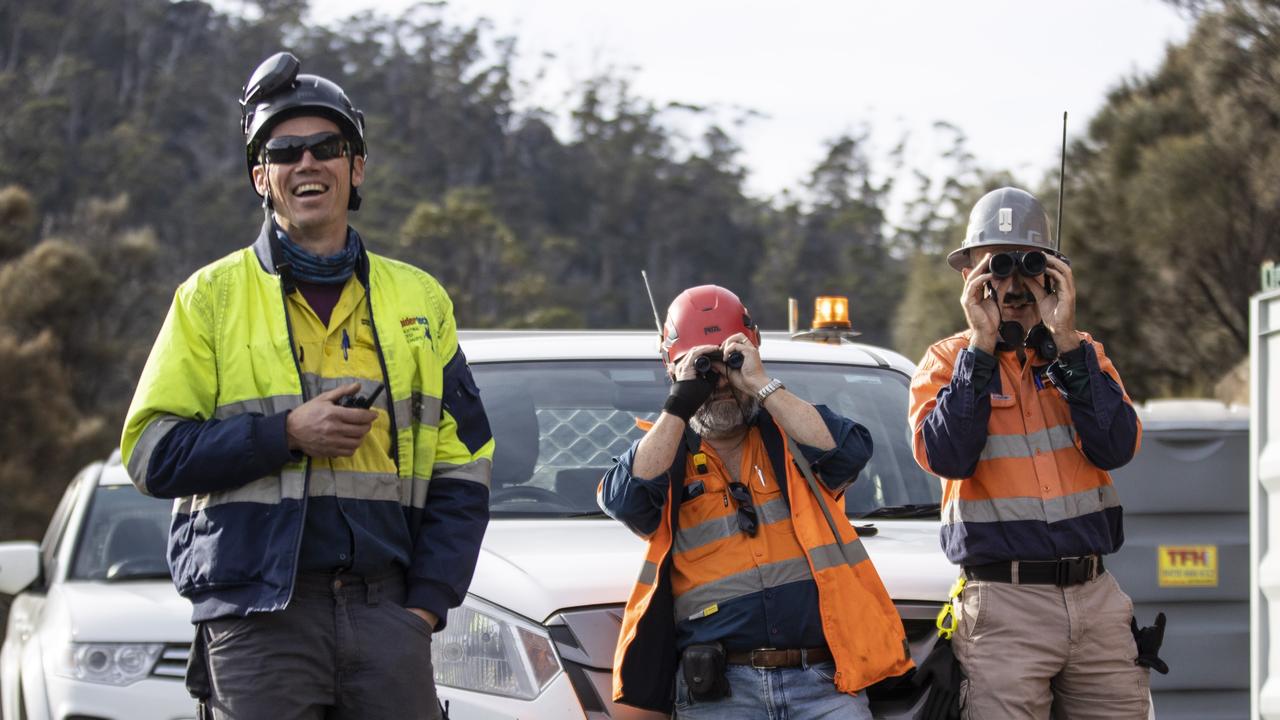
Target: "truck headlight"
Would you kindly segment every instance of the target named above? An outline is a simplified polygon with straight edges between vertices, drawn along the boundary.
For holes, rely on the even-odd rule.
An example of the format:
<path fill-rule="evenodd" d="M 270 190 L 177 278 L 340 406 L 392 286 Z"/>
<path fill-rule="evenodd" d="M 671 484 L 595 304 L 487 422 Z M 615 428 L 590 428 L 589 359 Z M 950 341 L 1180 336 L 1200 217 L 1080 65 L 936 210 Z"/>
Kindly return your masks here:
<path fill-rule="evenodd" d="M 446 629 L 434 635 L 432 646 L 432 659 L 435 681 L 438 685 L 484 693 L 533 700 L 561 671 L 561 666 L 547 631 L 542 626 L 469 595 L 460 607 L 450 610 Z"/>
<path fill-rule="evenodd" d="M 164 647 L 162 644 L 90 643 L 71 643 L 58 661 L 54 672 L 63 677 L 89 682 L 121 686 L 126 686 L 148 677 Z"/>

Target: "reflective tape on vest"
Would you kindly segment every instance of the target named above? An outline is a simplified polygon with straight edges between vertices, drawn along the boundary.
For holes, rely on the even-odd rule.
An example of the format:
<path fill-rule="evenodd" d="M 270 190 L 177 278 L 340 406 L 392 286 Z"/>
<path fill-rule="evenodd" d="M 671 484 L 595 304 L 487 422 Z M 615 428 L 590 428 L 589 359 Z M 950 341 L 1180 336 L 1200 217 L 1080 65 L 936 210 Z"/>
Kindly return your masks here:
<path fill-rule="evenodd" d="M 675 617 L 689 617 L 712 605 L 720 604 L 741 596 L 765 589 L 813 578 L 808 560 L 803 556 L 777 562 L 765 564 L 704 584 L 675 597 Z"/>
<path fill-rule="evenodd" d="M 717 517 L 687 528 L 678 528 L 674 542 L 675 552 L 680 553 L 688 552 L 735 535 L 741 532 L 738 526 L 737 512 Z M 790 520 L 790 509 L 784 499 L 780 498 L 756 506 L 761 526 Z"/>
<path fill-rule="evenodd" d="M 1064 496 L 1044 499 L 1033 497 L 1006 498 L 977 500 L 951 499 L 944 504 L 942 519 L 944 524 L 971 522 L 1037 521 L 1051 523 L 1083 516 L 1120 506 L 1120 498 L 1114 486 L 1107 485 Z"/>

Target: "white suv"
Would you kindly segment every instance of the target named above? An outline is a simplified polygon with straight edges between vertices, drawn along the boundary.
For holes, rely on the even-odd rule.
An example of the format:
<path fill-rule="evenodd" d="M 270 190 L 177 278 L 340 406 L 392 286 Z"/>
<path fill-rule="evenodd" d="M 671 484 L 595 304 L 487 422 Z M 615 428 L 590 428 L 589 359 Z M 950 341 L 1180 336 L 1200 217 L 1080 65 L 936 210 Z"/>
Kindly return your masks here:
<path fill-rule="evenodd" d="M 592 720 L 666 717 L 611 703 L 611 668 L 623 607 L 643 563 L 644 544 L 621 524 L 601 514 L 594 497 L 601 475 L 639 434 L 635 419 L 654 419 L 668 391 L 653 332 L 467 331 L 460 335 L 497 439 L 489 524 L 470 594 L 432 643 L 435 679 L 454 720 Z M 93 717 L 170 720 L 191 715 L 192 705 L 181 682 L 190 632 L 189 607 L 172 589 L 163 562 L 169 504 L 138 495 L 116 459 L 87 469 L 71 484 L 41 549 L 41 580 L 14 600 L 0 666 L 4 717 L 19 719 L 18 702 L 25 702 L 29 720 L 80 714 Z M 942 554 L 938 539 L 939 480 L 921 471 L 912 459 L 906 418 L 911 362 L 890 351 L 856 344 L 824 345 L 766 332 L 761 351 L 767 370 L 796 394 L 864 424 L 874 439 L 874 456 L 847 494 L 847 507 L 902 617 L 917 662 L 924 658 L 935 638 L 934 620 L 957 573 Z M 35 544 L 0 544 L 0 592 L 16 592 L 36 575 Z M 921 699 L 915 687 L 887 683 L 871 692 L 877 718 L 907 718 Z"/>
<path fill-rule="evenodd" d="M 0 543 L 0 593 L 18 593 L 11 606 L 0 661 L 0 713 L 8 720 L 131 720 L 135 719 L 174 720 L 194 717 L 194 705 L 182 682 L 192 633 L 190 604 L 175 592 L 164 557 L 172 503 L 143 496 L 133 486 L 116 453 L 107 462 L 90 464 L 72 481 L 55 512 L 42 543 Z"/>
<path fill-rule="evenodd" d="M 469 597 L 433 642 L 436 680 L 456 719 L 665 718 L 610 702 L 614 650 L 624 605 L 644 561 L 645 543 L 598 509 L 594 495 L 603 472 L 641 434 L 634 421 L 655 418 L 668 392 L 654 332 L 491 332 L 464 332 L 461 337 L 497 441 L 491 497 L 491 520 Z M 957 573 L 940 550 L 938 535 L 939 480 L 921 471 L 912 458 L 907 411 L 911 362 L 891 351 L 855 344 L 831 345 L 791 340 L 786 334 L 765 333 L 760 351 L 767 370 L 800 397 L 822 404 L 867 426 L 874 440 L 874 455 L 847 495 L 847 511 L 862 530 L 864 542 L 903 618 L 916 661 L 922 660 L 936 637 L 935 618 Z M 876 688 L 872 695 L 877 718 L 906 718 L 922 698 L 909 684 Z"/>

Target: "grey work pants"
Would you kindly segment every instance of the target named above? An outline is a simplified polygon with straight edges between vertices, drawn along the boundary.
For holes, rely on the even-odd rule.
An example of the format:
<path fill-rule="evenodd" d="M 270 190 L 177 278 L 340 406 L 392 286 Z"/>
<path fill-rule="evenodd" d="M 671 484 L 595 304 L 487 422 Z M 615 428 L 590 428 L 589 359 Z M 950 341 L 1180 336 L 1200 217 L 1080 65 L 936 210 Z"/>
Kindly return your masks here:
<path fill-rule="evenodd" d="M 440 720 L 431 661 L 431 629 L 426 622 L 404 608 L 405 586 L 401 575 L 367 583 L 355 576 L 303 576 L 298 578 L 290 604 L 283 611 L 203 622 L 198 630 L 204 634 L 212 695 L 207 704 L 214 720 Z"/>
<path fill-rule="evenodd" d="M 1067 587 L 968 580 L 960 597 L 959 622 L 952 647 L 968 678 L 962 690 L 962 716 L 967 720 L 1147 720 L 1149 703 L 1149 670 L 1134 664 L 1138 651 L 1131 631 L 1132 603 L 1109 572 L 1091 581 Z"/>

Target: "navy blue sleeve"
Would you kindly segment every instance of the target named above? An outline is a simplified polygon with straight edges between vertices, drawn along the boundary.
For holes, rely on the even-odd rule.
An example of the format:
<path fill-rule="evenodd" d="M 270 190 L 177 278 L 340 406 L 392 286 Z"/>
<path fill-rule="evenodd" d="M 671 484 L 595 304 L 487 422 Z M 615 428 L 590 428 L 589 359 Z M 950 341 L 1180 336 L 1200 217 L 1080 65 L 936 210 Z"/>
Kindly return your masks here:
<path fill-rule="evenodd" d="M 240 414 L 223 420 L 188 420 L 177 423 L 158 443 L 148 463 L 145 482 L 148 493 L 159 498 L 172 498 L 232 489 L 277 472 L 289 461 L 296 459 L 288 447 L 285 425 L 287 416 L 286 412 L 266 417 L 253 413 Z"/>
<path fill-rule="evenodd" d="M 824 405 L 815 405 L 835 442 L 835 447 L 828 450 L 822 450 L 800 443 L 796 443 L 824 485 L 831 491 L 839 493 L 853 483 L 872 455 L 873 443 L 869 430 L 850 419 L 837 415 Z"/>
<path fill-rule="evenodd" d="M 991 408 L 990 391 L 994 384 L 998 386 L 995 372 L 996 362 L 994 357 L 982 350 L 965 348 L 958 354 L 950 383 L 939 390 L 936 405 L 926 417 L 922 427 L 922 438 L 929 465 L 935 473 L 947 478 L 966 478 L 973 476 L 987 439 Z M 976 384 L 985 376 L 989 381 L 980 387 Z"/>
<path fill-rule="evenodd" d="M 440 477 L 430 481 L 420 529 L 417 534 L 405 606 L 427 610 L 438 617 L 437 632 L 445 628 L 448 610 L 461 604 L 474 574 L 482 541 L 489 519 L 489 488 L 484 484 L 468 480 Z"/>
<path fill-rule="evenodd" d="M 1067 401 L 1074 426 L 1086 458 L 1097 468 L 1108 471 L 1123 466 L 1131 460 L 1135 450 L 1138 428 L 1136 411 L 1126 400 L 1122 389 L 1115 379 L 1101 370 L 1094 347 L 1091 343 L 1083 342 L 1079 348 L 1063 354 L 1048 369 L 1048 375 Z"/>
<path fill-rule="evenodd" d="M 646 537 L 656 531 L 660 524 L 662 512 L 667 500 L 670 477 L 669 471 L 653 479 L 644 479 L 633 476 L 631 472 L 639 440 L 617 459 L 613 467 L 608 470 L 601 481 L 598 503 L 605 513 L 624 524 L 636 534 Z M 676 461 L 685 461 L 678 451 Z"/>

